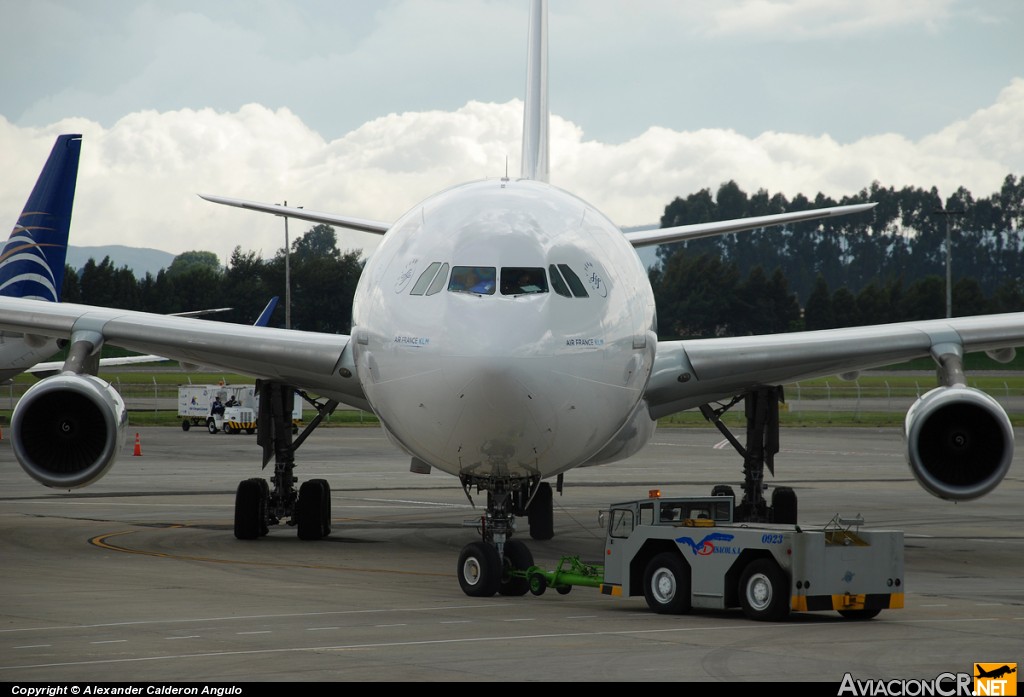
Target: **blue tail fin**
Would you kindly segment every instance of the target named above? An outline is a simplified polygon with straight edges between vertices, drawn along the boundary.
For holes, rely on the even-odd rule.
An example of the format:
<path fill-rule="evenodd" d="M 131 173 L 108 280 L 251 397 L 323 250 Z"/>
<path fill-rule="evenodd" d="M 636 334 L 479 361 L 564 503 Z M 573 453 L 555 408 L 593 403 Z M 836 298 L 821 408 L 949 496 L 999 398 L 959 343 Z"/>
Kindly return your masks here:
<path fill-rule="evenodd" d="M 61 294 L 81 144 L 81 134 L 59 136 L 9 239 L 0 252 L 0 296 L 31 298 L 59 302 Z"/>
<path fill-rule="evenodd" d="M 274 310 L 279 300 L 279 296 L 273 296 L 269 301 L 253 326 L 260 326 L 264 327 L 268 326 L 269 321 Z"/>

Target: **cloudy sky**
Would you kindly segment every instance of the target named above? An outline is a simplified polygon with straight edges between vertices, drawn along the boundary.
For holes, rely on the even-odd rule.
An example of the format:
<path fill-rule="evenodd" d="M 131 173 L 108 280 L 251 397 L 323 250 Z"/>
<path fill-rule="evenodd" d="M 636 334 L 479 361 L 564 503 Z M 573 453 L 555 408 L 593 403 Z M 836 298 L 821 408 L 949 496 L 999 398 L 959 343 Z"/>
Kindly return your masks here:
<path fill-rule="evenodd" d="M 225 258 L 236 245 L 271 255 L 284 241 L 280 219 L 202 202 L 197 192 L 273 201 L 378 220 L 392 220 L 431 192 L 456 183 L 519 170 L 527 0 L 224 0 L 195 2 L 38 0 L 4 3 L 0 28 L 0 211 L 13 223 L 57 134 L 84 133 L 72 244 L 126 244 L 169 250 L 210 249 Z M 1009 173 L 1024 175 L 1024 1 L 998 0 L 552 0 L 550 23 L 551 182 L 584 197 L 622 226 L 655 223 L 670 199 L 734 178 L 746 191 L 849 195 L 877 180 L 885 186 L 935 186 L 946 196 L 962 184 L 978 196 L 989 196 Z M 342 247 L 372 249 L 374 236 L 338 231 Z M 296 220 L 293 235 L 309 227 Z"/>

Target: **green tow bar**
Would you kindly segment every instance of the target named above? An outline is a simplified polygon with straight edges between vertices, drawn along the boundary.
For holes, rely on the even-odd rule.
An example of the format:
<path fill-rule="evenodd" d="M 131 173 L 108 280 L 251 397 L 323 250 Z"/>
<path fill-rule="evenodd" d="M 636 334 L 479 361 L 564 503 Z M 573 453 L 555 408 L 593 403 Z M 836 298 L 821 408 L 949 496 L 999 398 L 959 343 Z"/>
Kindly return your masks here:
<path fill-rule="evenodd" d="M 542 595 L 548 587 L 552 587 L 560 594 L 564 595 L 569 593 L 573 586 L 599 587 L 603 584 L 604 566 L 582 563 L 577 555 L 570 557 L 562 557 L 556 570 L 552 571 L 546 571 L 535 565 L 523 571 L 519 570 L 511 572 L 515 576 L 524 577 L 528 580 L 530 592 L 537 596 Z"/>

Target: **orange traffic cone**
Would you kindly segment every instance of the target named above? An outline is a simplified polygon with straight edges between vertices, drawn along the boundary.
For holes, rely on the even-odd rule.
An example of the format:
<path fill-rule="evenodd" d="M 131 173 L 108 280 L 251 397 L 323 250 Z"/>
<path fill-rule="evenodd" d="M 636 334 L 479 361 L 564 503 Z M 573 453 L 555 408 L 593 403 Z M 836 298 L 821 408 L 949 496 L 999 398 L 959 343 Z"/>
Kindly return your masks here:
<path fill-rule="evenodd" d="M 142 456 L 140 435 L 137 431 L 133 456 Z"/>

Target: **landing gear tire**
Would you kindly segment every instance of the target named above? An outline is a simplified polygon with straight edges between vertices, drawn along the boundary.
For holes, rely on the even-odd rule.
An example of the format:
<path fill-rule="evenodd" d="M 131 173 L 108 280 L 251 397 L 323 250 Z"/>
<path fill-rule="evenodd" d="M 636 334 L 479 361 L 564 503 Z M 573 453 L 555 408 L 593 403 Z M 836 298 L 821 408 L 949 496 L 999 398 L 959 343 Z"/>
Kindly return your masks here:
<path fill-rule="evenodd" d="M 330 535 L 332 529 L 331 522 L 332 515 L 331 502 L 331 489 L 328 481 L 323 479 L 315 479 L 310 481 L 315 482 L 322 488 L 322 495 L 321 525 L 323 536 L 326 537 Z"/>
<path fill-rule="evenodd" d="M 746 566 L 740 578 L 739 589 L 740 602 L 744 612 L 750 619 L 761 621 L 779 621 L 784 619 L 790 611 L 787 579 L 784 573 L 774 561 L 767 559 L 756 559 Z"/>
<path fill-rule="evenodd" d="M 854 621 L 864 621 L 872 619 L 878 615 L 881 611 L 881 609 L 876 608 L 874 609 L 840 610 L 838 611 L 840 615 L 846 619 Z"/>
<path fill-rule="evenodd" d="M 542 482 L 539 487 L 527 511 L 531 538 L 537 540 L 550 540 L 554 537 L 553 522 L 553 495 L 550 483 Z"/>
<path fill-rule="evenodd" d="M 530 588 L 530 579 L 512 576 L 509 571 L 525 571 L 535 564 L 531 553 L 523 542 L 516 540 L 509 540 L 504 545 L 503 573 L 498 589 L 499 594 L 507 596 L 524 596 Z"/>
<path fill-rule="evenodd" d="M 460 586 L 465 594 L 472 597 L 492 597 L 497 591 L 501 580 L 502 572 L 501 563 L 496 549 L 491 545 L 480 541 L 468 544 L 464 547 L 459 557 L 457 570 Z"/>
<path fill-rule="evenodd" d="M 729 485 L 715 485 L 712 489 L 711 496 L 726 496 L 731 497 L 735 502 L 735 494 L 733 488 Z"/>
<path fill-rule="evenodd" d="M 207 420 L 207 427 L 210 434 L 216 434 L 219 430 L 214 419 L 212 418 Z"/>
<path fill-rule="evenodd" d="M 643 589 L 646 602 L 653 611 L 663 614 L 679 614 L 687 612 L 691 609 L 690 587 L 691 587 L 689 570 L 678 554 L 673 552 L 664 552 L 653 557 L 645 568 Z"/>
<path fill-rule="evenodd" d="M 789 487 L 775 487 L 772 493 L 772 519 L 775 524 L 797 524 L 797 497 L 795 491 Z"/>
<path fill-rule="evenodd" d="M 325 491 L 324 480 L 309 480 L 301 486 L 296 507 L 297 534 L 301 540 L 320 540 L 329 533 L 329 524 L 325 532 L 325 509 L 329 512 L 329 490 Z"/>
<path fill-rule="evenodd" d="M 266 527 L 265 514 L 266 508 L 264 490 L 260 483 L 261 479 L 249 479 L 241 482 L 236 491 L 234 523 L 234 534 L 237 539 L 244 540 L 258 539 L 261 535 L 265 534 Z"/>
<path fill-rule="evenodd" d="M 270 503 L 270 489 L 269 484 L 266 479 L 256 478 L 261 490 L 261 495 L 260 518 L 261 522 L 260 529 L 260 536 L 266 536 L 269 532 L 269 517 L 268 510 Z"/>

